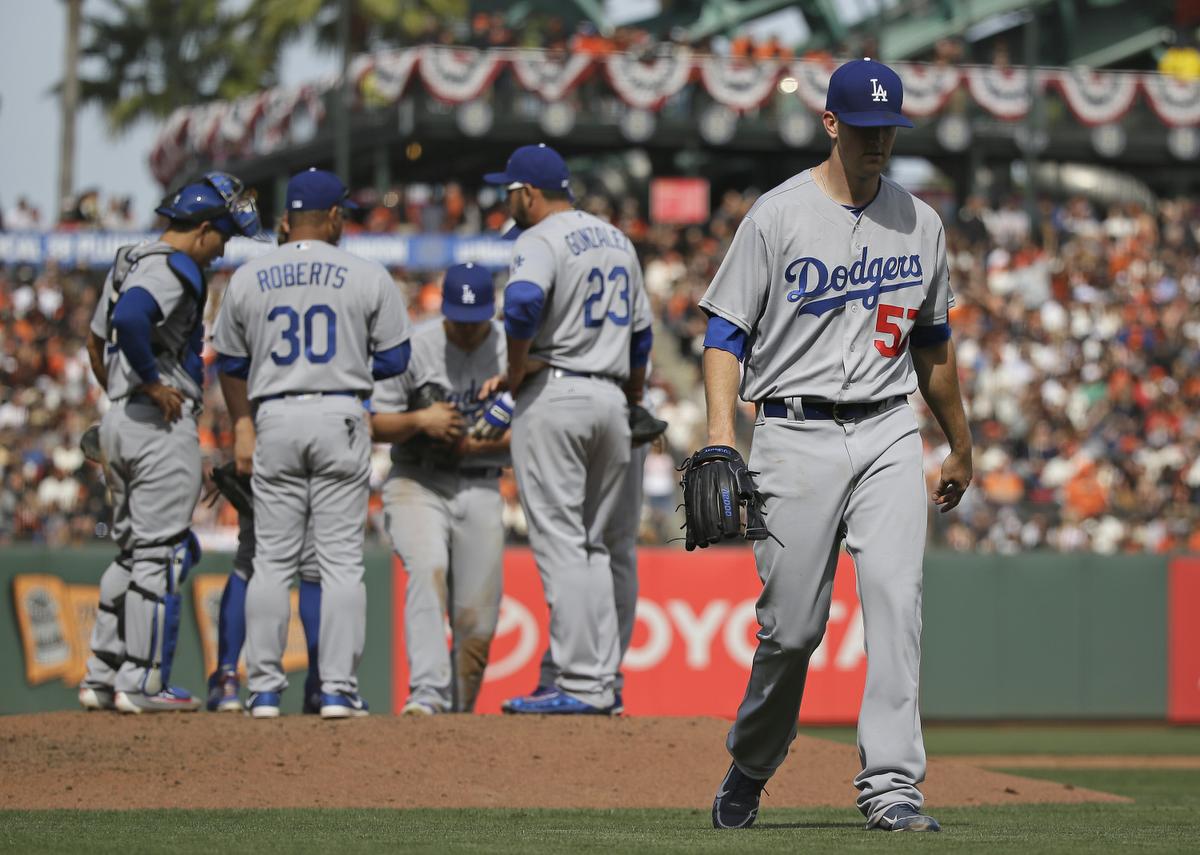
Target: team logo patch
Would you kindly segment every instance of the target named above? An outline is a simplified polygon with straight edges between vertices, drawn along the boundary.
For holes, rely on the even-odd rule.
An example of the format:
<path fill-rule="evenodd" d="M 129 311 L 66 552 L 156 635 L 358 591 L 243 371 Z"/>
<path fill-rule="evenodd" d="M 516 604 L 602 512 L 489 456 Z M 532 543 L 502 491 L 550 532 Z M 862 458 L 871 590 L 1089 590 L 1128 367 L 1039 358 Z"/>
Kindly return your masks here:
<path fill-rule="evenodd" d="M 875 102 L 887 102 L 887 91 L 878 82 L 878 78 L 871 78 L 870 81 L 872 85 L 872 100 Z"/>
<path fill-rule="evenodd" d="M 839 265 L 830 270 L 824 262 L 814 257 L 797 258 L 788 264 L 784 272 L 786 282 L 794 287 L 787 294 L 787 301 L 794 303 L 801 302 L 796 314 L 819 316 L 853 301 L 860 300 L 866 309 L 875 309 L 881 294 L 923 285 L 923 271 L 920 254 L 869 258 L 869 247 L 864 247 L 861 256 L 848 267 Z M 868 286 L 852 290 L 846 290 L 851 286 Z M 837 295 L 818 299 L 831 292 Z"/>
<path fill-rule="evenodd" d="M 464 305 L 474 305 L 476 302 L 476 295 L 469 285 L 463 283 L 462 290 L 461 300 Z"/>

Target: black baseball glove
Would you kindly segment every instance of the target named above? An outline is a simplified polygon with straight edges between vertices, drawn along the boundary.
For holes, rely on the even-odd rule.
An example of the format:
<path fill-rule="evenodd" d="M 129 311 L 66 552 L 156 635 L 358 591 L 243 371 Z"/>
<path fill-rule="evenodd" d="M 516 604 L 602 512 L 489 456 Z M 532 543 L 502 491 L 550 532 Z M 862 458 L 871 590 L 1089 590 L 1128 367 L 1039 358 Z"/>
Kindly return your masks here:
<path fill-rule="evenodd" d="M 93 424 L 87 428 L 80 438 L 80 448 L 87 460 L 103 465 L 104 461 L 103 454 L 100 446 L 99 431 L 99 424 Z"/>
<path fill-rule="evenodd" d="M 767 529 L 763 512 L 764 501 L 742 457 L 733 447 L 718 445 L 702 448 L 680 465 L 686 520 L 685 548 L 689 551 L 740 536 L 753 541 L 773 537 Z"/>
<path fill-rule="evenodd" d="M 209 499 L 210 505 L 214 503 L 218 494 L 224 497 L 237 511 L 239 515 L 243 515 L 252 519 L 254 514 L 252 484 L 251 477 L 237 473 L 235 462 L 230 462 L 212 469 L 211 478 L 215 487 L 215 492 L 211 493 Z"/>
<path fill-rule="evenodd" d="M 404 447 L 418 460 L 431 462 L 435 467 L 444 468 L 456 466 L 459 458 L 453 446 L 422 433 L 418 433 L 404 443 Z M 408 399 L 407 408 L 409 412 L 426 409 L 435 403 L 449 401 L 449 392 L 442 385 L 432 382 L 427 382 L 413 390 Z"/>
<path fill-rule="evenodd" d="M 668 426 L 667 421 L 656 418 L 644 407 L 634 404 L 629 407 L 629 424 L 631 431 L 632 445 L 636 447 L 655 440 L 664 433 Z"/>

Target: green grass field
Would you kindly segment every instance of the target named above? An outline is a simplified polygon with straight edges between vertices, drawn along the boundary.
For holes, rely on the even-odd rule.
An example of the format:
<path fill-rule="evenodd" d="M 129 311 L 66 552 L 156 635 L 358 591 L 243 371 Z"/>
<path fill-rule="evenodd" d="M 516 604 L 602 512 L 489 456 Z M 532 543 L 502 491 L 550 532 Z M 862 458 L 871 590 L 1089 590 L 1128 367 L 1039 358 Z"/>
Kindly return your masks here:
<path fill-rule="evenodd" d="M 905 851 L 1058 853 L 1127 852 L 1195 852 L 1200 850 L 1200 770 L 1126 769 L 1066 769 L 1004 770 L 1129 796 L 1133 804 L 944 809 L 934 812 L 946 829 L 939 835 L 865 833 L 854 809 L 765 809 L 756 828 L 742 832 L 712 831 L 707 811 L 687 810 L 550 811 L 506 810 L 285 810 L 96 812 L 92 811 L 0 811 L 0 851 L 30 853 L 211 853 L 229 851 L 272 853 L 498 852 L 852 852 Z M 1070 726 L 971 727 L 930 727 L 926 737 L 931 754 L 1200 754 L 1200 729 Z M 851 731 L 815 729 L 809 735 L 852 741 Z M 629 804 L 637 804 L 638 792 L 629 792 Z"/>

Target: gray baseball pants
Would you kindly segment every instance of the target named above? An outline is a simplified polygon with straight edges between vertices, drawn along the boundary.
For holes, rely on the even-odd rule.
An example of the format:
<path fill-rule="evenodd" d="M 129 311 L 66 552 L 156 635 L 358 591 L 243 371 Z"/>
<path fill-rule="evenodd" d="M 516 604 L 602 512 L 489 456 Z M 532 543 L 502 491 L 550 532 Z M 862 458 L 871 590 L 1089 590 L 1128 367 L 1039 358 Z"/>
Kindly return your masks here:
<path fill-rule="evenodd" d="M 126 658 L 130 655 L 144 662 L 157 662 L 163 652 L 156 626 L 160 621 L 160 604 L 140 594 L 129 595 L 130 584 L 157 597 L 168 593 L 168 577 L 174 548 L 169 542 L 187 532 L 203 481 L 194 403 L 185 402 L 181 418 L 167 423 L 157 406 L 139 398 L 127 398 L 115 402 L 101 421 L 100 440 L 113 507 L 113 536 L 122 552 L 101 577 L 100 608 L 93 631 L 85 685 L 114 687 L 118 691 L 156 693 L 160 684 L 157 666 L 149 669 Z"/>
<path fill-rule="evenodd" d="M 440 711 L 470 712 L 474 709 L 498 619 L 502 592 L 504 532 L 502 517 L 503 503 L 496 478 L 463 478 L 452 472 L 413 467 L 398 467 L 384 486 L 385 521 L 395 550 L 405 565 L 407 579 L 404 614 L 404 634 L 409 667 L 410 699 Z M 446 643 L 445 622 L 448 612 L 452 634 L 452 649 Z"/>
<path fill-rule="evenodd" d="M 363 559 L 364 529 L 367 511 L 370 440 L 364 408 L 356 398 L 345 396 L 299 396 L 267 401 L 260 405 L 255 416 L 257 436 L 253 468 L 256 550 L 246 599 L 248 684 L 251 692 L 282 692 L 288 684 L 282 667 L 290 610 L 288 588 L 299 570 L 309 524 L 316 553 L 322 592 L 319 668 L 323 693 L 357 693 L 357 670 L 365 642 L 366 602 Z"/>
<path fill-rule="evenodd" d="M 749 464 L 765 499 L 767 524 L 786 546 L 765 539 L 753 545 L 763 589 L 756 606 L 760 629 L 747 690 L 726 743 L 737 767 L 754 778 L 768 779 L 783 761 L 794 738 L 809 659 L 823 637 L 829 615 L 833 578 L 842 536 L 855 563 L 868 655 L 866 684 L 858 724 L 858 744 L 863 771 L 854 779 L 860 809 L 872 823 L 892 804 L 906 801 L 920 808 L 924 800 L 917 786 L 925 777 L 926 763 L 918 708 L 922 575 L 928 504 L 922 468 L 922 444 L 913 410 L 902 404 L 855 423 L 757 418 Z"/>
<path fill-rule="evenodd" d="M 517 395 L 512 428 L 512 454 L 522 505 L 529 527 L 529 535 L 550 612 L 550 654 L 559 671 L 555 684 L 566 693 L 594 706 L 605 708 L 612 706 L 620 649 L 610 555 L 614 545 L 612 525 L 620 498 L 619 484 L 625 476 L 631 453 L 628 411 L 623 391 L 614 383 L 601 378 L 556 376 L 550 368 L 531 377 Z"/>

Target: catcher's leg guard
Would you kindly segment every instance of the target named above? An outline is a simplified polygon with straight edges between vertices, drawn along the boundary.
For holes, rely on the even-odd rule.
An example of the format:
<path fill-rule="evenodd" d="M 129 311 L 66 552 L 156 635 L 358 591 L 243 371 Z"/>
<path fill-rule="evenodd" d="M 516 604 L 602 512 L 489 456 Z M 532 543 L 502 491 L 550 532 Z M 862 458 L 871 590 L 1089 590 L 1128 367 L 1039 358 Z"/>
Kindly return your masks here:
<path fill-rule="evenodd" d="M 117 688 L 122 691 L 137 691 L 153 696 L 168 687 L 181 616 L 181 586 L 190 570 L 199 560 L 201 552 L 194 534 L 190 530 L 168 544 L 134 548 L 133 578 L 130 584 L 126 604 L 128 636 L 127 640 L 126 667 L 122 668 Z M 133 677 L 134 686 L 128 686 L 127 674 Z M 136 670 L 130 675 L 129 665 Z"/>
<path fill-rule="evenodd" d="M 91 652 L 83 685 L 87 686 L 112 688 L 116 674 L 125 658 L 124 625 L 125 600 L 131 576 L 132 555 L 123 551 L 106 569 L 101 577 L 98 610 L 90 641 Z"/>

